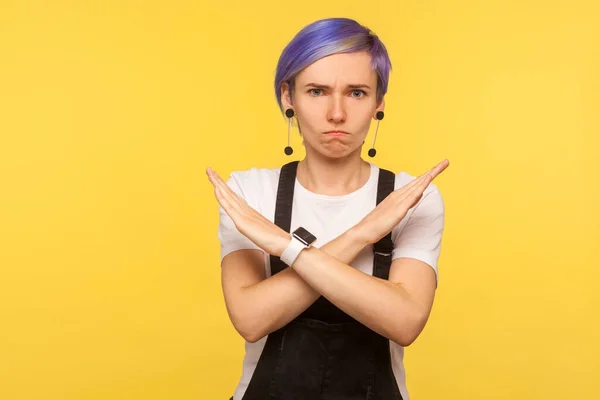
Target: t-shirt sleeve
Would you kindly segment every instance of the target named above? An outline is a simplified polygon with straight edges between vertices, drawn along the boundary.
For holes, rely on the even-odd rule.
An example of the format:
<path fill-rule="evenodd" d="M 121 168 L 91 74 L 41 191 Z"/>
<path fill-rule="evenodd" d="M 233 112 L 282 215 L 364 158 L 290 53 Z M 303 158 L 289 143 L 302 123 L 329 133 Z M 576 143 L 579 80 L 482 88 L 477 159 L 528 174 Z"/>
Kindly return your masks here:
<path fill-rule="evenodd" d="M 392 259 L 404 257 L 417 259 L 426 263 L 434 269 L 437 280 L 438 274 L 438 261 L 441 249 L 441 243 L 444 226 L 444 204 L 443 199 L 439 190 L 435 184 L 431 184 L 425 191 L 421 199 L 414 208 L 413 212 L 407 216 L 408 220 L 402 229 L 398 232 L 393 232 L 392 237 L 394 244 L 394 249 L 392 255 Z"/>
<path fill-rule="evenodd" d="M 220 242 L 221 249 L 220 253 L 222 261 L 225 256 L 230 253 L 238 250 L 247 249 L 257 249 L 263 251 L 259 247 L 241 233 L 237 229 L 233 221 L 225 211 L 221 205 L 219 205 L 219 215 L 218 238 Z M 234 172 L 226 182 L 228 186 L 250 204 L 249 200 L 245 198 L 239 183 Z"/>

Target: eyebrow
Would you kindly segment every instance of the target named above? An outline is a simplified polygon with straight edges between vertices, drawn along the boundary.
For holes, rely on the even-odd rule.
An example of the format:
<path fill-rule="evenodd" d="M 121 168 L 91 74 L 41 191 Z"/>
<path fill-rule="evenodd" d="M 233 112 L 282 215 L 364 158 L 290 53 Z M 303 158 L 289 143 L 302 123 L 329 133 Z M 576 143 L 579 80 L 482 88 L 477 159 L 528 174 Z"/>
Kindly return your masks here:
<path fill-rule="evenodd" d="M 304 86 L 306 87 L 313 87 L 323 89 L 328 89 L 332 88 L 330 86 L 316 83 L 309 83 Z M 348 87 L 346 88 L 357 89 L 365 88 L 367 89 L 371 89 L 368 85 L 364 84 L 350 84 L 346 86 Z"/>

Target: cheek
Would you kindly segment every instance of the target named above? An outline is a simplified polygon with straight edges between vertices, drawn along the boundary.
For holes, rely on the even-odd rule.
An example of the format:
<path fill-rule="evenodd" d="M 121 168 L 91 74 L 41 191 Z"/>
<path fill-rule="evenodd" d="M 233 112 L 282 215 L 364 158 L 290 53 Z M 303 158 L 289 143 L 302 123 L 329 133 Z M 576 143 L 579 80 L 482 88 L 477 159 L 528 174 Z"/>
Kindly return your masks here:
<path fill-rule="evenodd" d="M 363 116 L 362 122 L 364 129 L 368 130 L 370 126 L 373 121 L 372 115 L 369 113 Z"/>
<path fill-rule="evenodd" d="M 368 130 L 371 123 L 372 123 L 373 119 L 374 108 L 369 107 L 365 107 L 365 105 L 358 105 L 353 108 L 348 110 L 348 120 L 356 129 L 360 131 L 364 131 Z"/>
<path fill-rule="evenodd" d="M 314 104 L 297 104 L 298 114 L 298 118 L 301 125 L 303 129 L 303 132 L 307 132 L 315 130 L 319 125 L 322 125 L 325 115 L 324 107 Z"/>

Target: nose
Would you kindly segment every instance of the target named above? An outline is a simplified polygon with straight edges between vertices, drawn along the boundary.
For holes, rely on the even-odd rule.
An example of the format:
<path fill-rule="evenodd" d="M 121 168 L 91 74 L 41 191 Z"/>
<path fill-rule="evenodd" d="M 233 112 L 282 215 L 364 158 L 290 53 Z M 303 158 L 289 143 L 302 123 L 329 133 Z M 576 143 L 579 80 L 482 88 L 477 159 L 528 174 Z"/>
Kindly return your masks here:
<path fill-rule="evenodd" d="M 327 117 L 329 122 L 338 123 L 344 122 L 346 118 L 346 112 L 345 107 L 344 100 L 343 96 L 339 96 L 331 95 L 330 99 Z"/>

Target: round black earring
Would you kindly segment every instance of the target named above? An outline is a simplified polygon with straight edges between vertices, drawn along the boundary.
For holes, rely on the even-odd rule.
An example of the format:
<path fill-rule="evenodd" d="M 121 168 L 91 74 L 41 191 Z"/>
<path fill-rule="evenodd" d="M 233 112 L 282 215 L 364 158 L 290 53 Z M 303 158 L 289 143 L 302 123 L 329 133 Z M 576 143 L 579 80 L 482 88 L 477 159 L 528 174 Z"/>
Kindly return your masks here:
<path fill-rule="evenodd" d="M 376 114 L 377 123 L 373 141 L 372 147 L 373 148 L 369 149 L 368 154 L 371 158 L 375 157 L 375 156 L 377 152 L 375 148 L 375 142 L 377 135 L 378 131 L 379 123 L 384 117 L 384 112 L 379 110 Z"/>
<path fill-rule="evenodd" d="M 294 110 L 290 108 L 289 108 L 285 110 L 285 114 L 288 119 L 288 146 L 285 147 L 284 152 L 288 156 L 292 154 L 293 150 L 291 146 L 291 136 L 292 122 L 292 118 L 294 115 Z"/>

